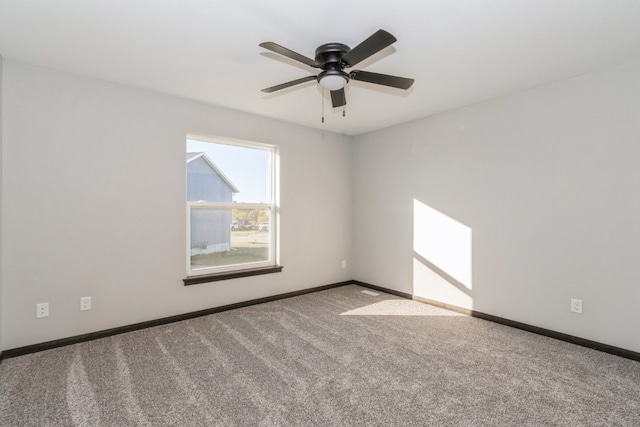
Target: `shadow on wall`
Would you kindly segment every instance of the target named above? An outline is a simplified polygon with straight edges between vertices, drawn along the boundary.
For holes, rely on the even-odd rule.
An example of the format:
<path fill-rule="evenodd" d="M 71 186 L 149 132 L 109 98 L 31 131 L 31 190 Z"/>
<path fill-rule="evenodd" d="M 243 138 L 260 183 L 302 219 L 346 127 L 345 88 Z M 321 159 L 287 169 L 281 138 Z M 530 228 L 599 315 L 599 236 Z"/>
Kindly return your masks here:
<path fill-rule="evenodd" d="M 413 294 L 420 297 L 468 309 L 473 309 L 472 272 L 472 232 L 471 228 L 427 205 L 414 198 L 413 218 Z"/>

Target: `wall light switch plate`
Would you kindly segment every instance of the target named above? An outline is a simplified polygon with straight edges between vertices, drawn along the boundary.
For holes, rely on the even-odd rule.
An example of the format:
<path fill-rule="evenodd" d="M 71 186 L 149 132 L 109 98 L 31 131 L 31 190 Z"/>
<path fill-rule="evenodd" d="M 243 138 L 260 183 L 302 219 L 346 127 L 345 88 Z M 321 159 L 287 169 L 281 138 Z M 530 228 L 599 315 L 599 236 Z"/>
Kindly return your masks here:
<path fill-rule="evenodd" d="M 80 309 L 81 311 L 90 310 L 91 308 L 91 297 L 81 297 L 80 300 Z"/>

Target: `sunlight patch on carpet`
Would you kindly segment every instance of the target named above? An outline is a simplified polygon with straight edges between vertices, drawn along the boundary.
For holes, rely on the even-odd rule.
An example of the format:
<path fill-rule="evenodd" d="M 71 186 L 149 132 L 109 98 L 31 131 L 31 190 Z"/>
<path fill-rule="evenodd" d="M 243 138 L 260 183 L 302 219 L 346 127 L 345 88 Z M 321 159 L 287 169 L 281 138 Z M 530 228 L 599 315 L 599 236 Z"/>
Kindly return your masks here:
<path fill-rule="evenodd" d="M 341 313 L 341 315 L 368 316 L 465 316 L 462 314 L 409 300 L 395 299 L 391 299 L 378 302 L 351 310 Z"/>

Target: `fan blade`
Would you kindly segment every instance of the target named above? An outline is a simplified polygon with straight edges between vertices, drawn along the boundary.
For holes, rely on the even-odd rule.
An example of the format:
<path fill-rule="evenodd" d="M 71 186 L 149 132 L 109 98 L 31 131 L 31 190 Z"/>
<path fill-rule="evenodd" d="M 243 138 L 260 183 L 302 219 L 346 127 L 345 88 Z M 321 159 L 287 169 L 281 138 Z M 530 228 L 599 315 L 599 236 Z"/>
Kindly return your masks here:
<path fill-rule="evenodd" d="M 381 29 L 375 33 L 345 54 L 340 60 L 348 67 L 353 66 L 383 49 L 392 44 L 397 40 L 394 36 Z"/>
<path fill-rule="evenodd" d="M 262 42 L 259 46 L 289 58 L 305 64 L 315 68 L 319 68 L 320 64 L 314 60 L 300 54 L 284 47 L 272 42 Z"/>
<path fill-rule="evenodd" d="M 262 88 L 262 92 L 269 93 L 270 93 L 287 88 L 293 86 L 313 80 L 317 80 L 317 76 L 312 75 L 291 81 L 278 85 L 271 87 L 263 89 Z"/>
<path fill-rule="evenodd" d="M 402 89 L 409 89 L 414 82 L 414 79 L 405 78 L 401 77 L 358 70 L 350 71 L 350 78 L 354 80 L 362 81 L 387 86 Z"/>
<path fill-rule="evenodd" d="M 342 88 L 334 91 L 330 91 L 332 102 L 333 109 L 334 108 L 340 107 L 346 105 L 346 99 L 345 92 L 344 88 Z"/>

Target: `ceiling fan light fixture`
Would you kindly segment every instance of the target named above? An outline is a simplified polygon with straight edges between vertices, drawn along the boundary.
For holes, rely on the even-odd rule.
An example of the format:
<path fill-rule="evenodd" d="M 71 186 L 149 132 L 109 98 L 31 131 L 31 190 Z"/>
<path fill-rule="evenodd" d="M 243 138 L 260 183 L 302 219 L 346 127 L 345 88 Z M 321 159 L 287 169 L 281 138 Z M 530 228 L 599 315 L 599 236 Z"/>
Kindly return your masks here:
<path fill-rule="evenodd" d="M 321 86 L 329 90 L 333 91 L 342 89 L 348 81 L 348 75 L 342 71 L 332 70 L 326 70 L 318 75 L 318 81 Z"/>
<path fill-rule="evenodd" d="M 261 90 L 266 93 L 270 93 L 308 82 L 315 79 L 323 89 L 322 98 L 324 102 L 324 88 L 329 89 L 333 108 L 344 107 L 346 103 L 345 85 L 353 80 L 406 90 L 413 86 L 414 80 L 402 77 L 359 70 L 352 70 L 348 73 L 343 69 L 350 68 L 386 48 L 398 40 L 387 31 L 380 29 L 365 40 L 352 49 L 347 45 L 340 43 L 326 43 L 318 47 L 315 52 L 315 60 L 272 42 L 263 42 L 260 46 L 273 52 L 316 69 L 323 70 L 317 75 L 310 75 Z"/>

